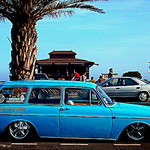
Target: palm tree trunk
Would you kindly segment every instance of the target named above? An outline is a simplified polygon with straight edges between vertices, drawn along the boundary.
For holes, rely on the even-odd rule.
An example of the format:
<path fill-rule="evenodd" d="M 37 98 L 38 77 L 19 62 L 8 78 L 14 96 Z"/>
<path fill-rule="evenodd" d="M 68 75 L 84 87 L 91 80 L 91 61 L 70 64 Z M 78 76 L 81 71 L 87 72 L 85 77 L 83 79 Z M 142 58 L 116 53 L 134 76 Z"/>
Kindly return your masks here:
<path fill-rule="evenodd" d="M 37 40 L 37 34 L 35 26 L 36 25 L 32 25 L 24 24 L 20 26 L 13 24 L 11 31 L 12 47 L 11 56 L 10 71 L 12 75 L 12 80 L 32 80 L 33 78 L 35 68 L 36 58 L 37 48 L 36 44 Z"/>

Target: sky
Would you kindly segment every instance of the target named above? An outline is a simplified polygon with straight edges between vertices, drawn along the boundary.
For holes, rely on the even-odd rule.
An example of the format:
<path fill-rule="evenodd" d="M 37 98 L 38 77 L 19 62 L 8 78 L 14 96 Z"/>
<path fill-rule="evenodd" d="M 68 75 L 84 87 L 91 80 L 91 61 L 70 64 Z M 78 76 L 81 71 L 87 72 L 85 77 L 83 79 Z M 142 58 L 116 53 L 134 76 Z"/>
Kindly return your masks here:
<path fill-rule="evenodd" d="M 103 8 L 106 13 L 102 14 L 85 10 L 74 9 L 75 13 L 72 17 L 67 16 L 63 16 L 57 19 L 51 19 L 45 18 L 37 23 L 36 27 L 38 35 L 37 48 L 38 46 L 37 59 L 45 59 L 49 58 L 48 53 L 54 50 L 72 50 L 77 53 L 77 58 L 92 61 L 99 65 L 97 66 L 95 65 L 90 68 L 90 78 L 92 75 L 96 79 L 103 73 L 107 73 L 109 70 L 109 68 L 113 68 L 114 72 L 120 76 L 124 73 L 130 71 L 139 71 L 144 79 L 150 80 L 150 75 L 148 72 L 150 64 L 146 64 L 146 61 L 150 61 L 150 0 L 110 0 L 106 2 L 104 1 L 98 1 L 91 3 L 93 5 L 99 8 Z M 11 24 L 8 20 L 4 22 L 0 22 L 0 80 L 9 80 L 9 64 L 11 60 L 11 46 L 8 38 L 12 39 L 11 38 Z"/>

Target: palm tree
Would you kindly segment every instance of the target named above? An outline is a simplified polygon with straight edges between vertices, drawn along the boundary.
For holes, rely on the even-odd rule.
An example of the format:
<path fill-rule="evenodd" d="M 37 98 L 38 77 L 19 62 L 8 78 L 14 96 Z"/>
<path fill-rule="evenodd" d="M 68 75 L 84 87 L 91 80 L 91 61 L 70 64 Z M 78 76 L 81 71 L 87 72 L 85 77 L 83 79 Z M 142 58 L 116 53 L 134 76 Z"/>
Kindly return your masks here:
<path fill-rule="evenodd" d="M 11 48 L 12 46 L 11 56 L 10 71 L 12 75 L 12 80 L 29 80 L 33 79 L 34 72 L 35 68 L 36 58 L 37 48 L 36 44 L 38 36 L 37 37 L 36 26 L 36 22 L 39 20 L 43 19 L 43 17 L 47 16 L 50 18 L 57 18 L 61 16 L 62 14 L 64 15 L 69 14 L 67 15 L 72 16 L 73 12 L 73 8 L 87 9 L 88 10 L 94 11 L 100 13 L 104 13 L 102 8 L 100 9 L 88 4 L 85 4 L 85 2 L 91 2 L 95 0 L 63 0 L 65 1 L 57 0 L 0 0 L 0 21 L 7 19 L 12 23 L 11 36 Z"/>

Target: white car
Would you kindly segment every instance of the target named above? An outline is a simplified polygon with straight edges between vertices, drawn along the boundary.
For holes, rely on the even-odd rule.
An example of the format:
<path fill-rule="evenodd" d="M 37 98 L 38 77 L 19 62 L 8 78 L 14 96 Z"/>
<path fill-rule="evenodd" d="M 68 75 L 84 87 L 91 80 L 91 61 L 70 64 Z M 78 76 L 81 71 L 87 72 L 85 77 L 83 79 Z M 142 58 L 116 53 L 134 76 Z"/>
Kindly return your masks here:
<path fill-rule="evenodd" d="M 147 101 L 150 96 L 150 84 L 149 84 L 146 82 L 134 77 L 117 77 L 115 78 L 110 78 L 103 82 L 99 84 L 101 87 L 109 97 L 114 98 L 118 98 L 116 97 L 123 98 L 136 98 L 140 101 L 143 102 Z"/>

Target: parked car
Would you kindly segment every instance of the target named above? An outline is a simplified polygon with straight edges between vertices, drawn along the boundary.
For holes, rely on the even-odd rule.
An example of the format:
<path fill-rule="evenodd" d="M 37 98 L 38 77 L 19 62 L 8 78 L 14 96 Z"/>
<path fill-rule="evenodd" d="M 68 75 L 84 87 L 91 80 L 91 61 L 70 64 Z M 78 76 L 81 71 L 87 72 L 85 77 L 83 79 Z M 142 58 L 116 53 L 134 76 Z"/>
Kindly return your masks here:
<path fill-rule="evenodd" d="M 109 97 L 114 98 L 120 97 L 121 98 L 136 98 L 140 101 L 143 102 L 147 101 L 150 96 L 150 84 L 149 84 L 146 82 L 134 77 L 116 77 L 114 78 L 110 78 L 99 84 L 101 87 Z"/>
<path fill-rule="evenodd" d="M 49 80 L 47 75 L 44 73 L 38 73 L 34 75 L 35 77 L 34 81 L 35 80 Z"/>
<path fill-rule="evenodd" d="M 44 80 L 40 81 L 14 81 L 6 82 L 0 85 L 0 134 L 7 135 L 8 139 L 22 140 L 30 137 L 36 133 L 39 137 L 54 138 L 61 138 L 96 139 L 117 140 L 120 135 L 124 135 L 133 140 L 141 140 L 145 138 L 150 135 L 148 131 L 150 130 L 150 107 L 146 106 L 118 103 L 111 100 L 99 86 L 93 83 L 89 83 L 76 81 L 59 81 Z"/>
<path fill-rule="evenodd" d="M 7 81 L 0 81 L 0 85 L 1 84 L 5 82 Z"/>

